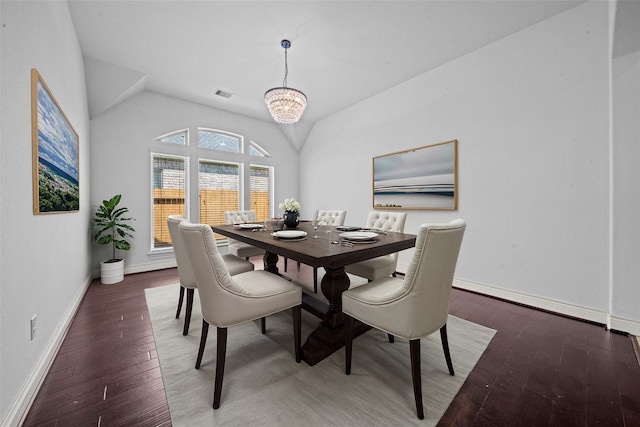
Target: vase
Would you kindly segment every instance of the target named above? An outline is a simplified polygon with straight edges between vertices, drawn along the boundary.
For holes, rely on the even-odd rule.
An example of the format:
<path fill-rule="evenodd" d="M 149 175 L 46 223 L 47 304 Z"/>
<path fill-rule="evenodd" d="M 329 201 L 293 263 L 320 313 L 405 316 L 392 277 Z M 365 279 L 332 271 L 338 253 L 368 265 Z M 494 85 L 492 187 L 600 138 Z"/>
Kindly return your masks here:
<path fill-rule="evenodd" d="M 122 259 L 113 260 L 101 261 L 101 284 L 112 284 L 120 282 L 124 279 L 124 260 Z"/>
<path fill-rule="evenodd" d="M 298 226 L 299 222 L 299 219 L 298 212 L 289 211 L 285 211 L 283 217 L 285 226 L 290 229 L 294 229 Z"/>

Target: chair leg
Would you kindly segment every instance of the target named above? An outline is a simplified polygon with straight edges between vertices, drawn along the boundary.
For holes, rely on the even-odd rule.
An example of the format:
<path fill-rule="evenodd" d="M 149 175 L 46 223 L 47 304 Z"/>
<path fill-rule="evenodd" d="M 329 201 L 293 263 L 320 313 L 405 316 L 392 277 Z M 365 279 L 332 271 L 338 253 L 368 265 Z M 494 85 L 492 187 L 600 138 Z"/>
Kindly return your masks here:
<path fill-rule="evenodd" d="M 198 352 L 197 360 L 196 362 L 195 369 L 199 369 L 201 364 L 202 359 L 204 350 L 205 349 L 207 337 L 208 333 L 209 325 L 206 320 L 203 319 L 202 327 L 200 344 Z"/>
<path fill-rule="evenodd" d="M 441 340 L 445 356 L 446 361 L 449 371 L 450 375 L 453 376 L 454 374 L 454 369 L 452 363 L 448 342 L 447 332 L 446 327 L 446 322 L 440 329 Z"/>
<path fill-rule="evenodd" d="M 295 359 L 297 363 L 301 363 L 301 304 L 292 308 L 293 325 L 294 333 L 294 349 Z"/>
<path fill-rule="evenodd" d="M 226 354 L 227 332 L 227 328 L 217 327 L 217 352 L 216 367 L 214 391 L 213 409 L 218 409 L 220 405 L 221 393 L 222 388 L 225 364 Z"/>
<path fill-rule="evenodd" d="M 191 315 L 192 311 L 194 296 L 195 289 L 191 288 L 190 288 L 188 289 L 187 290 L 187 298 L 185 318 L 184 326 L 183 331 L 183 335 L 188 335 Z"/>
<path fill-rule="evenodd" d="M 353 333 L 353 324 L 354 322 L 352 317 L 344 313 L 344 326 L 345 354 L 345 374 L 350 376 L 351 370 L 352 351 Z"/>
<path fill-rule="evenodd" d="M 286 258 L 285 256 L 284 261 L 284 272 L 288 272 L 287 271 L 288 258 Z"/>
<path fill-rule="evenodd" d="M 179 298 L 177 310 L 175 318 L 178 319 L 180 315 L 182 305 L 184 297 L 185 288 L 182 286 L 180 286 L 179 293 Z"/>
<path fill-rule="evenodd" d="M 300 265 L 301 265 L 300 261 L 297 261 L 297 268 L 298 272 L 300 269 Z"/>
<path fill-rule="evenodd" d="M 318 287 L 317 273 L 318 271 L 317 267 L 313 267 L 313 279 L 314 293 L 317 293 Z"/>
<path fill-rule="evenodd" d="M 394 335 L 390 334 L 386 334 L 388 335 L 388 339 L 389 343 L 394 343 L 395 339 Z"/>
<path fill-rule="evenodd" d="M 266 319 L 267 318 L 263 317 L 259 320 L 261 320 L 261 332 L 262 334 L 266 334 Z"/>
<path fill-rule="evenodd" d="M 420 357 L 420 339 L 410 340 L 410 348 L 412 377 L 416 407 L 417 415 L 418 419 L 424 419 L 422 396 L 421 378 Z"/>

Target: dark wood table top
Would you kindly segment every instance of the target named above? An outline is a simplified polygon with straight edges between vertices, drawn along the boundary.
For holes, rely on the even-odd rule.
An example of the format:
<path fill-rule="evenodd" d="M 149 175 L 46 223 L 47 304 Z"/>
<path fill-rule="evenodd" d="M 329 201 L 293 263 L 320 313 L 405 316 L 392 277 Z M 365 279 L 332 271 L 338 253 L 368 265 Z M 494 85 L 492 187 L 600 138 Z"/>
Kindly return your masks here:
<path fill-rule="evenodd" d="M 391 232 L 379 234 L 376 241 L 365 243 L 354 243 L 352 247 L 331 243 L 340 240 L 340 232 L 329 226 L 322 226 L 315 232 L 309 222 L 301 222 L 297 229 L 308 233 L 304 240 L 293 241 L 277 238 L 271 235 L 273 231 L 270 226 L 266 231 L 253 231 L 249 229 L 239 229 L 231 225 L 212 226 L 212 230 L 216 233 L 265 249 L 265 270 L 278 274 L 277 261 L 279 255 L 315 267 L 324 267 L 325 273 L 322 278 L 321 291 L 329 304 L 320 303 L 315 297 L 303 295 L 303 308 L 323 320 L 315 330 L 310 333 L 302 347 L 302 358 L 306 363 L 313 365 L 324 359 L 343 346 L 344 340 L 343 324 L 344 320 L 341 308 L 341 294 L 350 287 L 350 280 L 344 269 L 347 265 L 415 247 L 416 235 Z M 357 336 L 370 328 L 366 325 L 359 323 L 354 327 L 353 336 Z"/>
<path fill-rule="evenodd" d="M 365 260 L 415 247 L 416 235 L 403 233 L 389 232 L 385 234 L 379 234 L 377 241 L 370 243 L 356 243 L 351 247 L 330 243 L 334 241 L 340 241 L 339 232 L 330 226 L 320 226 L 316 234 L 313 229 L 310 222 L 301 222 L 296 230 L 307 231 L 307 238 L 303 240 L 291 241 L 276 238 L 272 235 L 273 231 L 269 225 L 268 231 L 254 231 L 247 229 L 238 229 L 231 225 L 224 225 L 212 226 L 212 230 L 217 233 L 264 249 L 269 252 L 295 260 L 314 267 L 325 267 L 334 269 Z M 318 235 L 317 239 L 313 238 L 314 234 Z"/>

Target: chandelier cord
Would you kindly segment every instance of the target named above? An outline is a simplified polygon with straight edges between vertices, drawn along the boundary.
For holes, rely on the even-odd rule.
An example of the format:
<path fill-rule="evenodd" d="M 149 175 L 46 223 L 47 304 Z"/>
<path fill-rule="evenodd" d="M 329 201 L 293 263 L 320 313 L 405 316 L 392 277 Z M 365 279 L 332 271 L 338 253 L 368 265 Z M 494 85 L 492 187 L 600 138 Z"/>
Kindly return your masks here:
<path fill-rule="evenodd" d="M 285 47 L 285 73 L 283 81 L 283 87 L 287 87 L 288 66 L 287 55 L 288 47 Z"/>

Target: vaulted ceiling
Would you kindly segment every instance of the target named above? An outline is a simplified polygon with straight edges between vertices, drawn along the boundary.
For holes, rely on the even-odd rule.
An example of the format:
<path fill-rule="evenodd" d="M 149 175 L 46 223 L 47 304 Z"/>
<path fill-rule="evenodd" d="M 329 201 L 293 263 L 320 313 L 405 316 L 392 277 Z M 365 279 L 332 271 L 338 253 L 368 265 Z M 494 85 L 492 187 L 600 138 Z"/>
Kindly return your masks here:
<path fill-rule="evenodd" d="M 271 122 L 263 100 L 264 92 L 271 87 L 282 85 L 284 74 L 284 50 L 279 44 L 283 38 L 291 40 L 292 46 L 288 52 L 288 86 L 299 89 L 307 95 L 309 104 L 302 120 L 294 125 L 280 125 L 287 137 L 298 150 L 314 123 L 318 120 L 484 46 L 584 2 L 580 0 L 496 1 L 473 0 L 381 1 L 95 1 L 69 0 L 69 6 L 85 61 L 90 114 L 94 117 L 144 89 Z M 214 95 L 217 89 L 233 94 L 229 99 Z"/>

